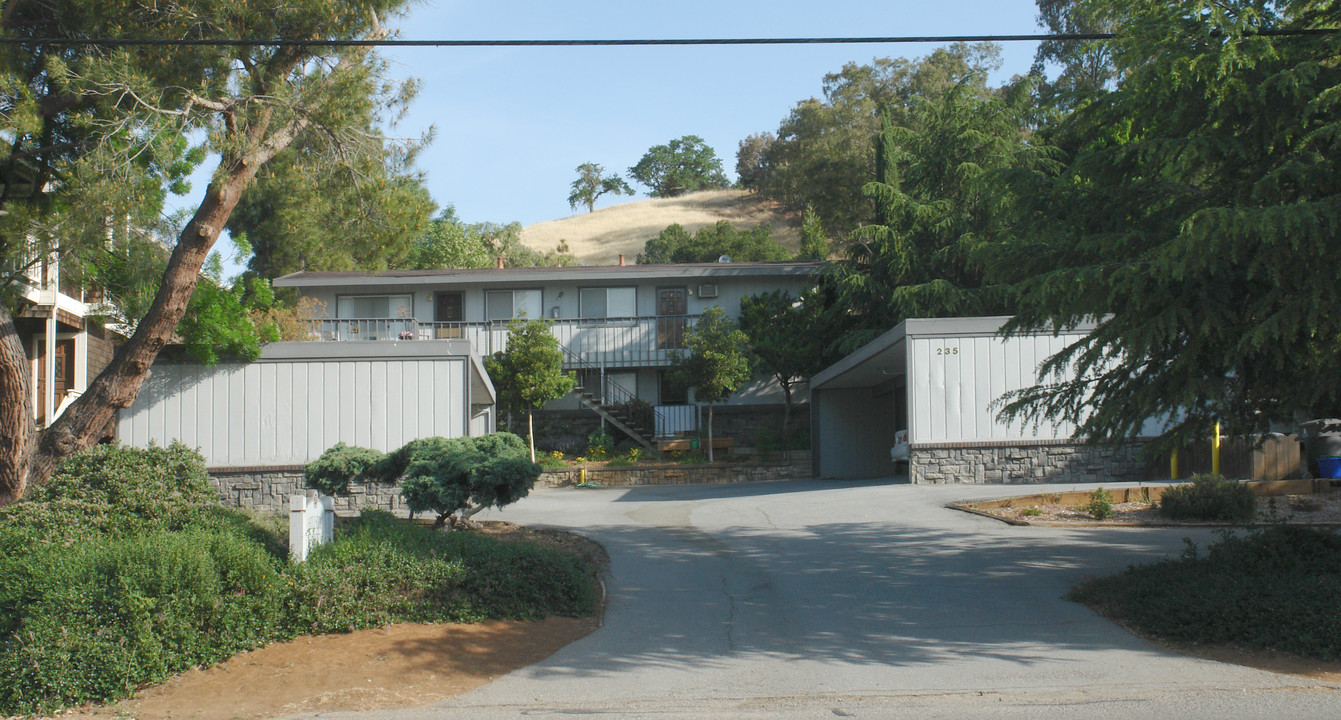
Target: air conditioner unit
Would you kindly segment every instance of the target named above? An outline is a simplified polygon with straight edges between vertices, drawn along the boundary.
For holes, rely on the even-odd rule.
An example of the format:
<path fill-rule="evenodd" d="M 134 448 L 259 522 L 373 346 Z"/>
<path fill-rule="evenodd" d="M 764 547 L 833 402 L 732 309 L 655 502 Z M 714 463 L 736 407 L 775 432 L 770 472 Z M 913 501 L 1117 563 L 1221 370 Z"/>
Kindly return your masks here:
<path fill-rule="evenodd" d="M 716 284 L 700 284 L 698 287 L 698 294 L 700 298 L 716 298 L 718 295 L 718 289 Z"/>

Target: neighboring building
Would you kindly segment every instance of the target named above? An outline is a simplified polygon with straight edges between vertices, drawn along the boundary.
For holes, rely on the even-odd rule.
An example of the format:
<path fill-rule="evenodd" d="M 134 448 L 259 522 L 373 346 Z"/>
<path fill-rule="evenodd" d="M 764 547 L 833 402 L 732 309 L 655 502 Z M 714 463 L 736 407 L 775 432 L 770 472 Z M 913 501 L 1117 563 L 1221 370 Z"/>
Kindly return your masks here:
<path fill-rule="evenodd" d="M 1007 423 L 999 419 L 995 403 L 1007 393 L 1036 385 L 1038 367 L 1045 359 L 1085 336 L 1094 326 L 1084 325 L 1055 334 L 1047 332 L 1003 338 L 997 334 L 1008 317 L 974 317 L 908 320 L 811 378 L 812 458 L 817 478 L 862 478 L 896 476 L 906 472 L 913 483 L 961 482 L 978 483 L 1088 482 L 1147 479 L 1152 472 L 1139 457 L 1141 437 L 1121 448 L 1088 447 L 1072 439 L 1074 425 L 1065 422 Z M 1151 423 L 1145 433 L 1154 436 L 1160 430 Z"/>
<path fill-rule="evenodd" d="M 632 397 L 655 408 L 655 427 L 641 428 L 648 437 L 696 427 L 691 395 L 669 383 L 667 376 L 672 352 L 682 348 L 684 333 L 707 307 L 720 304 L 731 317 L 738 317 L 742 298 L 781 289 L 797 294 L 809 286 L 823 263 L 807 261 L 537 268 L 457 269 L 371 273 L 341 272 L 299 272 L 276 279 L 273 286 L 295 288 L 303 295 L 324 302 L 326 317 L 316 326 L 314 340 L 331 341 L 466 339 L 480 357 L 505 349 L 508 320 L 520 317 L 548 319 L 565 353 L 565 368 L 578 372 L 581 386 L 609 403 L 626 404 Z M 729 403 L 736 406 L 775 406 L 783 400 L 774 382 L 758 381 L 735 395 Z M 578 410 L 582 399 L 576 394 L 547 406 L 548 410 Z"/>
<path fill-rule="evenodd" d="M 59 259 L 54 254 L 47 258 L 17 258 L 19 265 L 26 265 L 28 282 L 19 284 L 20 306 L 14 314 L 16 330 L 30 362 L 32 395 L 35 419 L 40 427 L 48 426 L 88 385 L 110 362 L 114 351 L 114 334 L 93 318 L 101 299 L 98 294 L 87 291 L 67 273 L 62 273 Z"/>

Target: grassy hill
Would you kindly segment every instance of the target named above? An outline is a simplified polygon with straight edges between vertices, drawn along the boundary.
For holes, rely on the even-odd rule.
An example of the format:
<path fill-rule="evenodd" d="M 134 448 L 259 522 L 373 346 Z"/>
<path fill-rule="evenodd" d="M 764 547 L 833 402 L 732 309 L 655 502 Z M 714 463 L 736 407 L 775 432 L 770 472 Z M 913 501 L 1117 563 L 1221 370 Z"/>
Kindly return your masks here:
<path fill-rule="evenodd" d="M 671 224 L 678 223 L 691 232 L 724 219 L 739 227 L 752 227 L 763 223 L 770 227 L 774 239 L 794 251 L 799 247 L 799 216 L 784 211 L 778 204 L 744 190 L 718 190 L 698 192 L 674 198 L 644 200 L 625 203 L 561 219 L 541 222 L 525 227 L 520 238 L 527 246 L 542 251 L 553 250 L 561 240 L 566 240 L 572 252 L 585 265 L 617 264 L 619 254 L 625 254 L 627 263 L 633 263 L 646 242 Z"/>

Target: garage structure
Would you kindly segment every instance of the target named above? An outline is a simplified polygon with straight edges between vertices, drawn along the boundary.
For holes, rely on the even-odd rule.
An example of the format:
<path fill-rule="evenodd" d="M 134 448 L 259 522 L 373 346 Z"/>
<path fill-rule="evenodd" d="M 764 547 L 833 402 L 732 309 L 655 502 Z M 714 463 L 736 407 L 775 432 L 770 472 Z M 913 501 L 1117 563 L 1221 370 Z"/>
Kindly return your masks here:
<path fill-rule="evenodd" d="M 1038 368 L 1045 359 L 1084 337 L 1095 325 L 1081 325 L 1059 333 L 1045 332 L 1002 338 L 998 333 L 1009 316 L 908 320 L 811 378 L 812 458 L 817 478 L 870 478 L 903 475 L 914 483 L 964 482 L 993 483 L 1140 480 L 1150 472 L 1139 456 L 1140 439 L 1117 447 L 1090 447 L 1073 440 L 1074 424 L 1063 422 L 1002 422 L 994 402 L 1007 393 L 1036 385 Z"/>
<path fill-rule="evenodd" d="M 133 405 L 119 413 L 117 431 L 122 442 L 137 447 L 181 442 L 200 451 L 212 471 L 243 467 L 271 468 L 305 464 L 338 442 L 390 452 L 417 438 L 476 436 L 493 432 L 495 425 L 495 391 L 480 361 L 466 340 L 430 340 L 411 342 L 375 341 L 352 343 L 282 342 L 265 345 L 260 357 L 252 363 L 222 362 L 214 366 L 166 361 L 157 361 Z"/>

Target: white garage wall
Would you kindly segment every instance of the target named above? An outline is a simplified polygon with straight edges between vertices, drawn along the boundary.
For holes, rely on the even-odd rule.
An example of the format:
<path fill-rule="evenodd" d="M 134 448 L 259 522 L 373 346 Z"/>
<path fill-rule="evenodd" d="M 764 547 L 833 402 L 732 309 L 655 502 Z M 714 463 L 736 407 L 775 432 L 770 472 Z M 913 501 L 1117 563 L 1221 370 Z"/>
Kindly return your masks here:
<path fill-rule="evenodd" d="M 1037 368 L 1045 359 L 1083 337 L 1082 333 L 1001 338 L 991 334 L 942 334 L 913 337 L 910 332 L 908 343 L 908 375 L 910 407 L 910 443 L 1044 440 L 1068 439 L 1075 429 L 1072 423 L 1043 421 L 1037 427 L 1017 421 L 1007 424 L 997 420 L 998 409 L 990 405 L 1005 393 L 1037 385 Z"/>
<path fill-rule="evenodd" d="M 460 355 L 451 357 L 288 359 L 208 367 L 191 364 L 156 364 L 133 405 L 119 414 L 118 433 L 122 442 L 141 448 L 152 442 L 163 446 L 176 440 L 200 449 L 210 467 L 299 464 L 308 462 L 338 442 L 389 451 L 415 438 L 434 436 L 455 437 L 488 428 L 491 408 L 470 408 L 468 395 L 470 359 Z"/>

